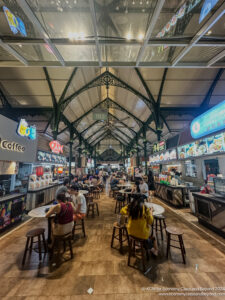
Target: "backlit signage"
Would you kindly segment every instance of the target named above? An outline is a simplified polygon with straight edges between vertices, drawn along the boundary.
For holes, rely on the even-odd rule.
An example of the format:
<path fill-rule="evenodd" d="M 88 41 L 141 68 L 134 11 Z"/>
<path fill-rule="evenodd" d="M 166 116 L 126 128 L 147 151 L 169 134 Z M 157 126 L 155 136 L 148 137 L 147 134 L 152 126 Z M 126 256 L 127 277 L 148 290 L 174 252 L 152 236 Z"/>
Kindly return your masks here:
<path fill-rule="evenodd" d="M 51 147 L 52 152 L 58 154 L 63 153 L 63 145 L 62 145 L 57 141 L 52 141 L 49 143 L 50 149 Z"/>
<path fill-rule="evenodd" d="M 0 147 L 1 149 L 10 151 L 19 152 L 23 153 L 25 151 L 25 147 L 15 142 L 10 142 L 6 140 L 4 140 L 0 138 Z"/>
<path fill-rule="evenodd" d="M 178 147 L 178 158 L 181 159 L 185 159 L 191 157 L 196 157 L 201 156 L 208 155 L 221 152 L 225 152 L 225 133 L 222 133 L 202 139 L 196 141 L 189 144 L 188 144 Z"/>
<path fill-rule="evenodd" d="M 225 101 L 223 101 L 206 112 L 199 116 L 194 119 L 191 124 L 191 136 L 196 139 L 212 133 L 216 132 L 225 128 Z"/>
<path fill-rule="evenodd" d="M 4 13 L 8 22 L 10 28 L 13 33 L 16 34 L 19 32 L 24 36 L 27 36 L 26 29 L 24 24 L 20 18 L 15 16 L 6 6 L 3 6 Z"/>
<path fill-rule="evenodd" d="M 162 151 L 166 150 L 166 142 L 164 141 L 158 141 L 160 142 L 154 143 L 153 148 L 153 153 Z"/>
<path fill-rule="evenodd" d="M 157 155 L 150 156 L 149 160 L 151 165 L 151 163 L 155 164 L 153 163 L 158 163 L 172 160 L 176 160 L 177 158 L 177 154 L 176 149 L 171 149 L 173 150 L 168 150 L 165 152 L 163 152 Z"/>
<path fill-rule="evenodd" d="M 36 126 L 28 126 L 28 124 L 25 119 L 21 119 L 18 126 L 17 131 L 18 135 L 22 136 L 23 137 L 27 137 L 32 140 L 35 140 L 36 138 Z"/>
<path fill-rule="evenodd" d="M 205 0 L 205 1 L 202 7 L 199 19 L 199 23 L 201 23 L 203 19 L 207 16 L 212 9 L 217 3 L 220 0 Z"/>

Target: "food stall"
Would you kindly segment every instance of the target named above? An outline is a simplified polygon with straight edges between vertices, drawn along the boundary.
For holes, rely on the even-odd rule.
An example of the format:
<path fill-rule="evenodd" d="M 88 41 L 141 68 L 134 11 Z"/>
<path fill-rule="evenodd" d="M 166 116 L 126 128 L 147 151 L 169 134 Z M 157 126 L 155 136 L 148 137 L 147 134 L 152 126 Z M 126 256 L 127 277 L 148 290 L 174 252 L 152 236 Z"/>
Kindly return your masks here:
<path fill-rule="evenodd" d="M 171 174 L 171 170 L 175 168 L 178 172 L 180 167 L 177 161 L 177 153 L 175 148 L 169 149 L 160 153 L 156 153 L 155 155 L 150 156 L 150 164 L 154 170 L 154 165 L 160 165 L 156 170 L 160 172 L 154 174 L 155 182 L 155 192 L 156 196 L 169 203 L 177 207 L 181 207 L 185 206 L 186 185 L 175 185 L 171 184 L 172 177 Z"/>
<path fill-rule="evenodd" d="M 62 176 L 64 172 L 64 167 L 66 167 L 67 162 L 65 157 L 61 155 L 43 151 L 37 150 L 37 160 L 33 166 L 32 173 L 29 178 L 29 188 L 27 193 L 26 210 L 28 211 L 34 208 L 44 205 L 53 201 L 55 197 L 55 193 L 57 189 L 62 183 L 63 177 Z"/>
<path fill-rule="evenodd" d="M 210 228 L 225 238 L 225 179 L 216 177 L 214 180 L 214 189 L 215 193 L 211 194 L 193 193 L 195 203 L 196 215 L 198 218 L 198 222 Z"/>
<path fill-rule="evenodd" d="M 0 115 L 0 231 L 22 220 L 26 203 L 26 196 L 28 184 L 28 178 L 31 171 L 31 163 L 35 161 L 37 147 L 36 130 L 34 126 L 29 126 L 27 122 L 23 119 L 18 123 Z"/>

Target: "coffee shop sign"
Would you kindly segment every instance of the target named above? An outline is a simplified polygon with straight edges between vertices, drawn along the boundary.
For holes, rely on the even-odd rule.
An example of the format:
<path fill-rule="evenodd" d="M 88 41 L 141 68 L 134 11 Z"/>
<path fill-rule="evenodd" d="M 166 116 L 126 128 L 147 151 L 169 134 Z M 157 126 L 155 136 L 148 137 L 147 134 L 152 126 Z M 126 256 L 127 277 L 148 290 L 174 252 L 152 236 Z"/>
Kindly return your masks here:
<path fill-rule="evenodd" d="M 28 126 L 28 124 L 25 119 L 21 119 L 18 126 L 17 131 L 18 135 L 22 136 L 23 137 L 27 137 L 32 140 L 35 140 L 36 138 L 36 126 Z"/>

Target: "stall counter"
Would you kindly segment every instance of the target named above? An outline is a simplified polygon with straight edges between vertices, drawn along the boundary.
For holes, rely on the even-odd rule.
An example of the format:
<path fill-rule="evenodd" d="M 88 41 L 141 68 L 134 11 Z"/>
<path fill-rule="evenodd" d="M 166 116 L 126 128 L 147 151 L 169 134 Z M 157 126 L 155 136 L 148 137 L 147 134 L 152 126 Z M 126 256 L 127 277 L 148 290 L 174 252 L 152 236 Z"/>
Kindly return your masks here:
<path fill-rule="evenodd" d="M 26 196 L 24 193 L 17 193 L 9 195 L 8 195 L 1 197 L 0 198 L 0 231 L 17 222 L 21 221 L 24 212 Z"/>
<path fill-rule="evenodd" d="M 185 205 L 185 189 L 188 188 L 184 185 L 176 186 L 168 185 L 161 183 L 159 183 L 155 182 L 155 193 L 158 197 L 167 202 L 168 202 L 174 206 L 179 207 L 184 207 Z"/>
<path fill-rule="evenodd" d="M 27 193 L 26 210 L 29 211 L 35 208 L 40 206 L 45 205 L 51 202 L 55 199 L 55 194 L 57 189 L 61 186 L 62 186 L 62 183 L 54 183 L 56 184 L 51 184 L 45 187 L 42 187 L 37 189 L 29 190 Z"/>
<path fill-rule="evenodd" d="M 198 218 L 199 223 L 200 223 L 216 232 L 225 238 L 225 198 L 219 197 L 217 197 L 211 194 L 193 193 L 193 196 L 195 201 L 195 205 L 196 215 Z"/>

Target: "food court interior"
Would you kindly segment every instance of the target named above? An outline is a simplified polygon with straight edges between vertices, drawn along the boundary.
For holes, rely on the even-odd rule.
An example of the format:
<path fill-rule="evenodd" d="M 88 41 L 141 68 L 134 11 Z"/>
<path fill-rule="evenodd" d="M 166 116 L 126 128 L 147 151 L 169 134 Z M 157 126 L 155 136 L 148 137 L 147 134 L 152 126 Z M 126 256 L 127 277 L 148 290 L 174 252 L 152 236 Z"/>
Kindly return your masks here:
<path fill-rule="evenodd" d="M 124 299 L 135 300 L 176 298 L 181 299 L 224 299 L 225 293 L 225 41 L 225 1 L 220 0 L 0 0 L 0 276 L 0 298 L 18 300 L 70 299 L 117 300 Z"/>

